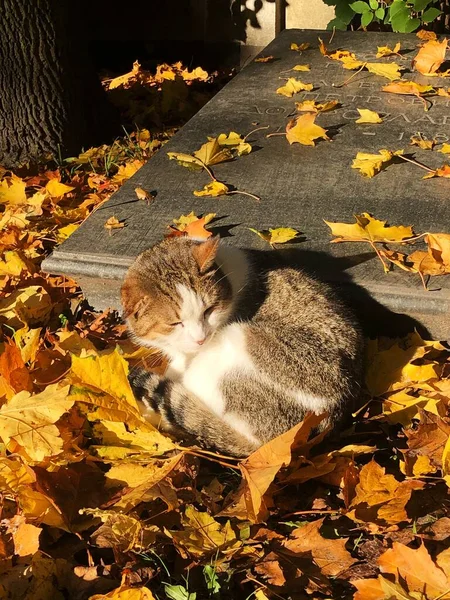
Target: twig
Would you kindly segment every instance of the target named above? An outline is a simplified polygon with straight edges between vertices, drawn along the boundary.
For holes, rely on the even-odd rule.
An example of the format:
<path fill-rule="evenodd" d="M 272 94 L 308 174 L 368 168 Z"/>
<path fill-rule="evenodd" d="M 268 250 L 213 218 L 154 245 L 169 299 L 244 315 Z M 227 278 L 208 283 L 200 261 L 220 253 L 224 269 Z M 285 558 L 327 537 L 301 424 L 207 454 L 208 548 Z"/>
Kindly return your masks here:
<path fill-rule="evenodd" d="M 204 458 L 213 462 L 215 462 L 221 465 L 222 466 L 232 469 L 236 469 L 237 465 L 230 464 L 223 461 L 219 459 L 216 459 L 211 456 L 209 456 L 196 452 L 192 450 L 185 450 L 185 453 L 194 456 L 201 458 Z"/>
<path fill-rule="evenodd" d="M 261 198 L 251 193 L 239 190 L 233 190 L 235 191 L 230 191 L 226 193 L 226 195 L 237 194 L 245 195 L 250 197 L 254 199 L 259 202 Z"/>
<path fill-rule="evenodd" d="M 332 87 L 340 88 L 346 85 L 359 73 L 364 69 L 367 63 L 363 63 L 363 65 L 354 73 L 346 80 L 341 84 L 336 84 L 332 83 Z"/>
<path fill-rule="evenodd" d="M 434 170 L 412 159 L 408 158 L 405 156 L 399 154 L 395 156 L 397 156 L 403 160 L 411 163 L 416 165 L 425 170 L 429 172 L 434 172 Z"/>

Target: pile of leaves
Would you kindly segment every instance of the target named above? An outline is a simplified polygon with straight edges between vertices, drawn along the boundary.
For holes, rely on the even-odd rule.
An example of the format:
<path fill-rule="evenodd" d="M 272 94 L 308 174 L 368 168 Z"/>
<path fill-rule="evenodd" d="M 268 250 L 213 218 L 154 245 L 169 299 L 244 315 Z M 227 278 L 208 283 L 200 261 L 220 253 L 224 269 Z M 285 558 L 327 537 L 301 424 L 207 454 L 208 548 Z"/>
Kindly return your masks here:
<path fill-rule="evenodd" d="M 109 146 L 94 148 L 60 165 L 15 173 L 2 170 L 0 185 L 2 258 L 0 264 L 0 491 L 2 495 L 0 530 L 0 597 L 8 600 L 41 599 L 199 600 L 205 598 L 291 598 L 297 600 L 336 598 L 450 600 L 450 418 L 450 356 L 447 346 L 412 333 L 406 339 L 377 339 L 368 342 L 366 383 L 362 407 L 350 417 L 340 436 L 313 435 L 323 416 L 308 415 L 303 422 L 241 461 L 183 443 L 159 432 L 142 418 L 127 379 L 129 371 L 142 363 L 157 370 L 162 368 L 150 352 L 133 346 L 116 314 L 90 311 L 74 281 L 40 272 L 41 259 L 143 164 L 168 137 L 140 130 Z M 221 162 L 217 157 L 243 160 L 252 144 L 234 132 L 208 140 L 197 153 L 172 155 L 181 164 L 211 171 L 211 185 L 229 187 L 216 179 L 210 168 Z M 410 227 L 390 227 L 364 213 L 355 224 L 331 224 L 340 241 L 366 240 L 371 244 L 412 239 Z M 193 213 L 174 219 L 169 235 L 211 235 L 205 227 L 216 217 L 213 213 L 198 218 Z M 298 232 L 284 228 L 257 233 L 272 245 L 294 238 Z M 151 202 L 146 190 L 136 189 L 137 198 Z M 436 239 L 427 241 L 436 258 Z"/>

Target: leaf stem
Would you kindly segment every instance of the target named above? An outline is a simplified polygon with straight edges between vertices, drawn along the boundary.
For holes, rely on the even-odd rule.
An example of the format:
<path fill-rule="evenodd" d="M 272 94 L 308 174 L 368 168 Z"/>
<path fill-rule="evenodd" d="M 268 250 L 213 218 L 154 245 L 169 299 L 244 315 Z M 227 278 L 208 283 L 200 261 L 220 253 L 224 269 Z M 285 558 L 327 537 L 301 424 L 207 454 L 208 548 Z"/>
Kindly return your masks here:
<path fill-rule="evenodd" d="M 257 196 L 251 193 L 239 190 L 234 190 L 226 193 L 226 195 L 237 194 L 245 195 L 250 197 L 257 201 L 258 203 L 261 199 Z"/>
<path fill-rule="evenodd" d="M 395 156 L 397 156 L 403 160 L 407 162 L 409 162 L 429 172 L 434 172 L 434 170 L 420 163 L 419 162 L 402 155 L 399 154 Z"/>
<path fill-rule="evenodd" d="M 341 84 L 336 84 L 332 83 L 332 87 L 340 88 L 346 85 L 359 73 L 364 69 L 367 63 L 363 63 L 363 65 L 354 73 L 346 80 Z"/>
<path fill-rule="evenodd" d="M 286 136 L 286 133 L 270 133 L 272 134 L 268 134 L 267 133 L 266 138 L 277 136 Z"/>
<path fill-rule="evenodd" d="M 271 126 L 262 126 L 255 129 L 254 129 L 247 134 L 245 136 L 243 139 L 244 143 L 250 135 L 260 130 L 267 129 Z"/>

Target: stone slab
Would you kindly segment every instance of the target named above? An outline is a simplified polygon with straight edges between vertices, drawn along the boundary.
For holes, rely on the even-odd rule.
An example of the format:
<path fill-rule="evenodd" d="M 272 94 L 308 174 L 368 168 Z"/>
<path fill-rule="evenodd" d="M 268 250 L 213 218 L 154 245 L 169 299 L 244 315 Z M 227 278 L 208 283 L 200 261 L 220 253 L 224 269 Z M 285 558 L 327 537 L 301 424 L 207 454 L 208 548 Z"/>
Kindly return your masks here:
<path fill-rule="evenodd" d="M 192 210 L 197 214 L 217 212 L 222 233 L 228 231 L 226 242 L 244 247 L 265 248 L 265 243 L 247 229 L 290 226 L 304 233 L 303 241 L 295 247 L 309 251 L 316 268 L 328 262 L 327 278 L 343 282 L 354 281 L 378 301 L 396 312 L 412 315 L 428 329 L 428 333 L 441 339 L 450 339 L 450 276 L 432 279 L 429 292 L 423 291 L 419 277 L 399 270 L 384 275 L 379 261 L 366 244 L 330 244 L 329 230 L 322 220 L 351 222 L 353 213 L 370 212 L 392 224 L 414 225 L 416 233 L 450 231 L 449 184 L 445 179 L 422 180 L 423 171 L 411 164 L 394 164 L 372 179 L 366 179 L 349 167 L 358 151 L 375 152 L 382 148 L 415 150 L 409 144 L 410 136 L 417 133 L 446 142 L 450 137 L 450 98 L 434 97 L 427 113 L 420 98 L 382 93 L 381 88 L 388 80 L 363 72 L 342 88 L 332 87 L 352 75 L 337 62 L 323 57 L 317 49 L 317 36 L 328 40 L 331 33 L 293 29 L 282 32 L 262 53 L 277 58 L 271 63 L 251 63 L 191 119 L 151 160 L 44 262 L 44 271 L 70 275 L 79 281 L 86 295 L 97 308 L 118 307 L 118 290 L 125 271 L 136 255 L 162 238 L 173 219 Z M 245 196 L 198 198 L 191 193 L 210 181 L 206 173 L 192 172 L 167 159 L 167 151 L 193 152 L 209 137 L 232 130 L 245 134 L 259 126 L 270 127 L 251 136 L 254 150 L 250 155 L 214 167 L 214 174 L 228 185 L 261 196 L 259 203 Z M 282 136 L 265 138 L 267 132 L 282 132 L 294 108 L 294 101 L 307 98 L 323 101 L 335 99 L 343 105 L 340 109 L 319 115 L 316 121 L 330 131 L 332 142 L 319 141 L 315 147 L 288 144 Z M 376 46 L 402 44 L 404 55 L 379 60 L 396 62 L 408 69 L 418 43 L 416 36 L 369 32 L 337 32 L 329 48 L 343 48 L 354 51 L 359 59 L 375 61 Z M 314 83 L 314 91 L 297 94 L 293 99 L 277 95 L 275 91 L 289 75 L 298 75 L 302 81 Z M 356 125 L 357 107 L 374 109 L 385 117 L 381 125 Z M 415 151 L 418 159 L 435 169 L 445 161 L 443 153 Z M 158 192 L 150 207 L 136 198 L 134 190 L 137 186 Z M 103 225 L 111 215 L 126 222 L 126 228 L 109 233 Z M 312 48 L 300 54 L 289 49 L 291 42 L 309 42 Z M 285 73 L 298 63 L 310 63 L 310 73 Z M 428 78 L 407 72 L 404 77 L 422 83 L 429 83 Z M 448 80 L 433 77 L 431 84 L 448 87 Z"/>

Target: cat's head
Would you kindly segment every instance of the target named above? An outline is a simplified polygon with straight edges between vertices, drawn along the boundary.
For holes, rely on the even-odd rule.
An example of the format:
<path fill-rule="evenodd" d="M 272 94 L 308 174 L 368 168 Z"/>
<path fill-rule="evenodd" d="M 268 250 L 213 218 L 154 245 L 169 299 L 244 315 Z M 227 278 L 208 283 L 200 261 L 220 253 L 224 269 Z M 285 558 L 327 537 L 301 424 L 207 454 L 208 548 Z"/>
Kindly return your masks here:
<path fill-rule="evenodd" d="M 232 292 L 227 278 L 215 263 L 219 239 L 213 238 L 200 242 L 184 237 L 166 239 L 140 255 L 129 269 L 121 290 L 121 299 L 128 326 L 132 334 L 140 344 L 156 347 L 169 353 L 174 351 L 193 355 L 210 340 L 216 330 L 228 320 L 232 307 Z"/>

